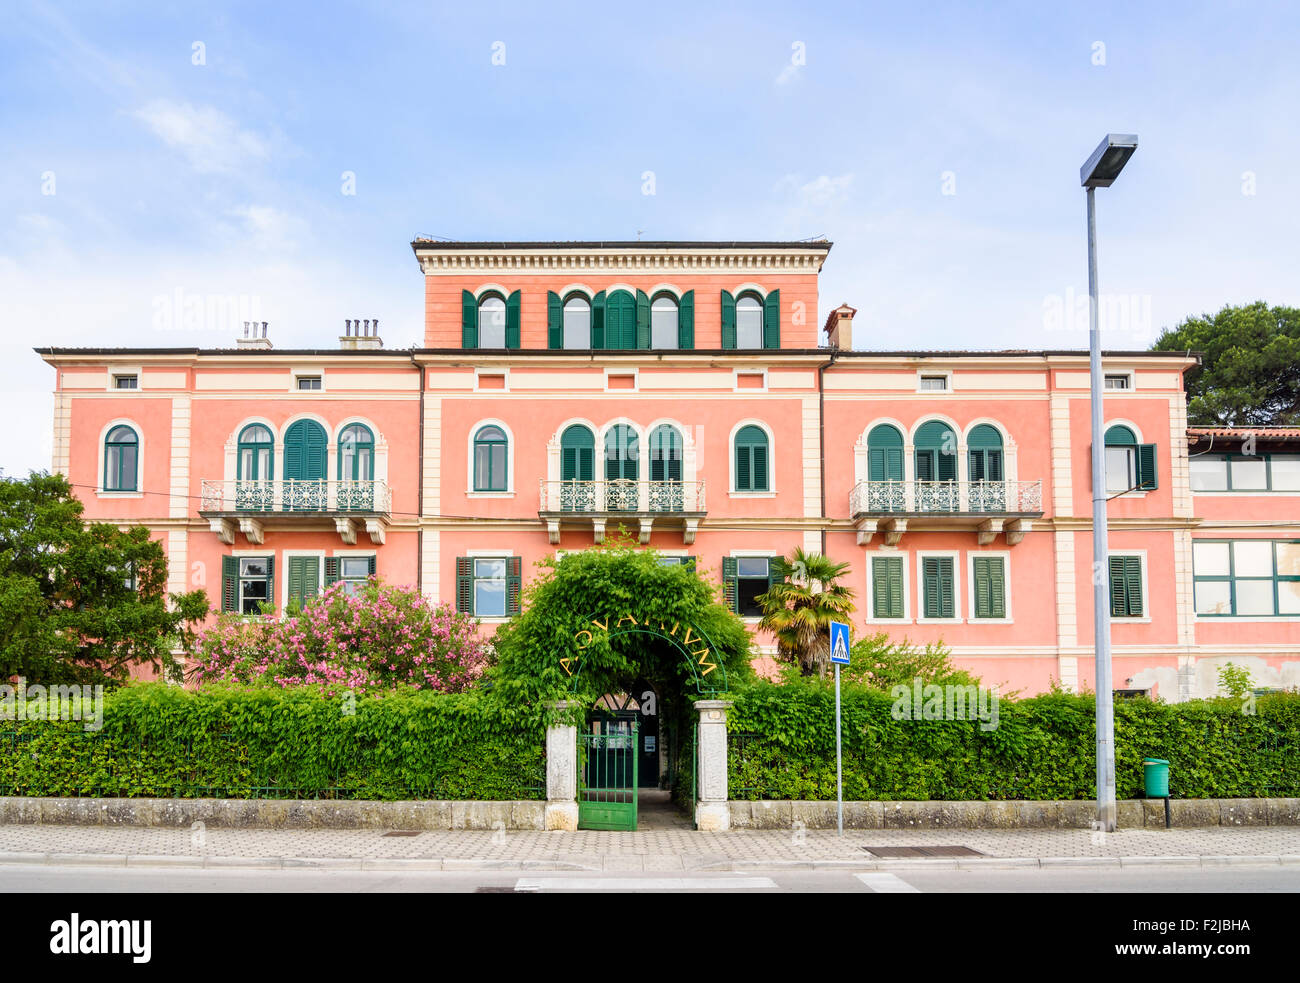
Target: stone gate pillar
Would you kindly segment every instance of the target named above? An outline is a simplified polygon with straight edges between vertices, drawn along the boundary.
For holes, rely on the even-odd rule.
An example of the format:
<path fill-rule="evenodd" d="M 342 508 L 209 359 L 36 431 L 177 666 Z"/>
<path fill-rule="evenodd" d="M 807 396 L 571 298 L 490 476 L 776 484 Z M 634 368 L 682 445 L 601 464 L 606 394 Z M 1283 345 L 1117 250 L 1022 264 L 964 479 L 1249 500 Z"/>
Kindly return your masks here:
<path fill-rule="evenodd" d="M 547 705 L 553 714 L 547 726 L 546 741 L 546 765 L 547 803 L 545 809 L 545 830 L 577 831 L 578 826 L 577 781 L 577 728 L 563 716 L 564 712 L 576 707 L 577 703 L 562 701 Z"/>
<path fill-rule="evenodd" d="M 733 702 L 722 700 L 701 700 L 693 704 L 699 713 L 697 753 L 697 800 L 695 814 L 696 828 L 701 831 L 727 831 L 730 827 L 730 810 L 728 800 L 727 723 L 727 710 Z"/>

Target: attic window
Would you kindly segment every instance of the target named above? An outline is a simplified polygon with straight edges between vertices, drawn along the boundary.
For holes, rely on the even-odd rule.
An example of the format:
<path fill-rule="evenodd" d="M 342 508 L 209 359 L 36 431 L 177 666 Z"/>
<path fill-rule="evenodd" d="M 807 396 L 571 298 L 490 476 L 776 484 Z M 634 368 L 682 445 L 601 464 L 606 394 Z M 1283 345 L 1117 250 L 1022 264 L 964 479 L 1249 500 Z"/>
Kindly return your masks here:
<path fill-rule="evenodd" d="M 322 380 L 320 376 L 297 376 L 297 389 L 301 391 L 318 391 L 322 389 Z"/>
<path fill-rule="evenodd" d="M 138 389 L 138 376 L 134 374 L 113 375 L 113 388 L 119 390 L 133 390 Z"/>
<path fill-rule="evenodd" d="M 920 378 L 920 389 L 923 391 L 946 391 L 948 388 L 948 379 L 946 375 L 922 375 Z"/>
<path fill-rule="evenodd" d="M 1109 391 L 1124 390 L 1130 390 L 1132 387 L 1132 381 L 1130 376 L 1126 374 L 1109 374 L 1104 376 L 1104 389 Z"/>

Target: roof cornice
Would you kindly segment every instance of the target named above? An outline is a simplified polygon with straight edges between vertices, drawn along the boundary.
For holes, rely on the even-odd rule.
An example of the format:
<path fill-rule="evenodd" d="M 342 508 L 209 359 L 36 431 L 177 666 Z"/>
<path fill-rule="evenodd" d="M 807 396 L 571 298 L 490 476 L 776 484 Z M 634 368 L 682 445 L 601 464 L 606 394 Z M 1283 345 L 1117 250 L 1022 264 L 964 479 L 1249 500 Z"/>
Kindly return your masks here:
<path fill-rule="evenodd" d="M 505 272 L 548 273 L 582 275 L 647 273 L 706 273 L 719 272 L 781 274 L 818 274 L 832 245 L 829 241 L 782 243 L 649 243 L 631 242 L 603 243 L 451 243 L 416 241 L 411 246 L 425 275 L 487 275 Z"/>

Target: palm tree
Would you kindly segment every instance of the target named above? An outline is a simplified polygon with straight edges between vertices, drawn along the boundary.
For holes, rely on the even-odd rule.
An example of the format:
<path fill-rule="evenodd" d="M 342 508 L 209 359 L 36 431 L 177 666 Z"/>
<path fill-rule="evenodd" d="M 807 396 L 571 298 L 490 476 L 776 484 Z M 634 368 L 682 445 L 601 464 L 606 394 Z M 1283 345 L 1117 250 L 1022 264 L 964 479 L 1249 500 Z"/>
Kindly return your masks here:
<path fill-rule="evenodd" d="M 824 676 L 829 660 L 829 623 L 844 620 L 855 609 L 853 589 L 835 582 L 849 571 L 850 564 L 833 562 L 821 553 L 808 553 L 797 547 L 790 560 L 782 558 L 775 561 L 777 579 L 766 593 L 756 598 L 764 612 L 758 627 L 774 633 L 778 643 L 778 653 L 784 661 L 798 664 L 802 674 Z"/>

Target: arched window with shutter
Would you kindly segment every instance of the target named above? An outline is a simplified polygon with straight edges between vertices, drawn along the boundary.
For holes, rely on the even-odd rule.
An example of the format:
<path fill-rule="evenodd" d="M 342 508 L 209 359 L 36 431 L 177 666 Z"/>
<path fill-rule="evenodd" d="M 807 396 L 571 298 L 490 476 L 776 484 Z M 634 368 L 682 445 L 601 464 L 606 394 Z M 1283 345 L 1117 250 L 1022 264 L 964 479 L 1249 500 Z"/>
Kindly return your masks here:
<path fill-rule="evenodd" d="M 1006 511 L 1006 489 L 1002 437 L 997 428 L 987 424 L 981 424 L 971 429 L 967 442 L 970 488 L 970 507 L 972 511 L 1001 512 Z"/>
<path fill-rule="evenodd" d="M 1104 461 L 1107 494 L 1116 495 L 1131 491 L 1147 491 L 1156 489 L 1158 485 L 1157 477 L 1156 448 L 1154 444 L 1139 444 L 1133 430 L 1124 424 L 1114 424 L 1106 430 L 1104 438 Z"/>
<path fill-rule="evenodd" d="M 765 492 L 770 490 L 770 452 L 767 434 L 758 426 L 751 424 L 743 427 L 736 433 L 734 440 L 734 466 L 735 492 Z"/>
<path fill-rule="evenodd" d="M 119 425 L 111 428 L 105 437 L 103 490 L 112 492 L 139 491 L 138 471 L 139 437 L 135 430 L 125 425 Z"/>
<path fill-rule="evenodd" d="M 503 429 L 497 425 L 492 424 L 481 427 L 475 434 L 473 445 L 473 489 L 477 492 L 504 492 L 508 490 L 508 438 Z"/>

